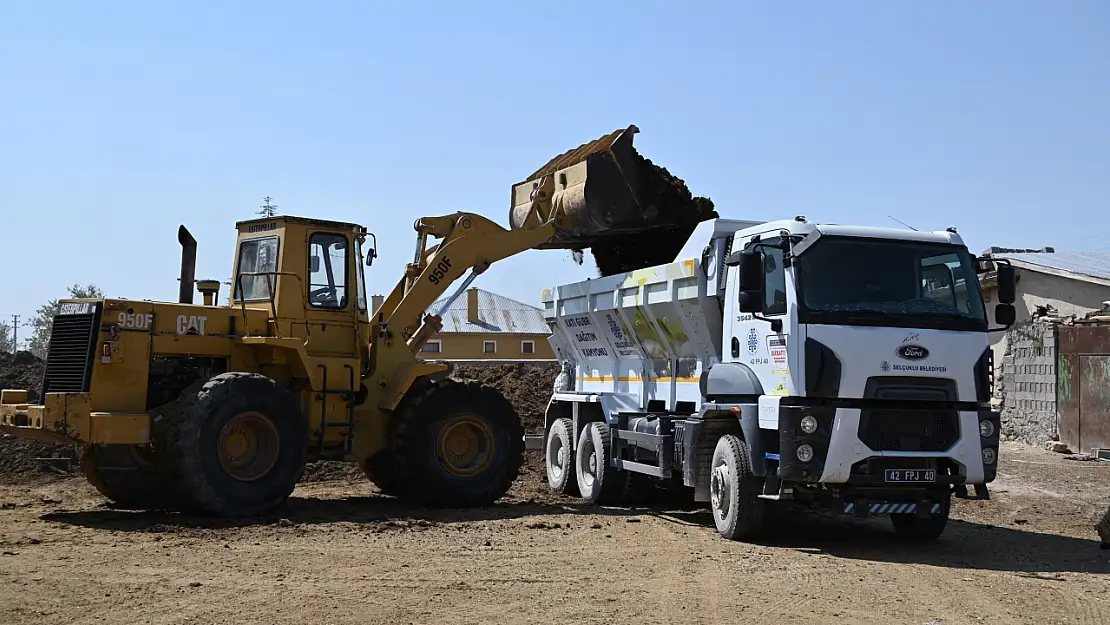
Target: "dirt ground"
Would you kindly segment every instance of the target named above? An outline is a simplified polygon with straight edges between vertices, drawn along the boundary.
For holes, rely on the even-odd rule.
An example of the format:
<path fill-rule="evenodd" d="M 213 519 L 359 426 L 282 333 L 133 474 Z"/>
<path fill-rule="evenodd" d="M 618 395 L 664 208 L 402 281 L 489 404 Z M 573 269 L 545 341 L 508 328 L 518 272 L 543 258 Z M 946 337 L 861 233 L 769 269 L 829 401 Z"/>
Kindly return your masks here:
<path fill-rule="evenodd" d="M 851 522 L 805 515 L 777 514 L 771 532 L 757 544 L 731 543 L 716 536 L 706 512 L 675 509 L 595 509 L 548 494 L 537 456 L 508 497 L 489 509 L 438 511 L 402 507 L 361 480 L 328 480 L 303 484 L 285 509 L 270 517 L 234 522 L 112 509 L 81 478 L 35 473 L 0 477 L 0 622 L 7 625 L 64 623 L 195 624 L 502 623 L 732 623 L 750 618 L 795 623 L 1110 623 L 1110 551 L 1101 551 L 1091 525 L 1110 499 L 1110 463 L 1077 462 L 1037 449 L 1007 443 L 1001 474 L 989 502 L 960 502 L 949 530 L 936 545 L 908 547 L 894 541 L 885 521 Z"/>

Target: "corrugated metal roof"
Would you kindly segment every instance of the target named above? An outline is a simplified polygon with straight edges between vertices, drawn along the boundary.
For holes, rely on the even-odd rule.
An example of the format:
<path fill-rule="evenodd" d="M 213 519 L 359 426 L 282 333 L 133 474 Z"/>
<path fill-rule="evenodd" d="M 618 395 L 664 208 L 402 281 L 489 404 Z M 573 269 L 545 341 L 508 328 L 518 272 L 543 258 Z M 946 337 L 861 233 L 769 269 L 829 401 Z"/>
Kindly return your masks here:
<path fill-rule="evenodd" d="M 1002 253 L 994 256 L 1009 259 L 1015 262 L 1033 266 L 1028 268 L 1035 271 L 1039 267 L 1058 272 L 1064 272 L 1075 275 L 1075 279 L 1092 278 L 1099 280 L 1110 280 L 1110 253 L 1102 252 L 1054 252 L 1050 253 Z"/>
<path fill-rule="evenodd" d="M 550 330 L 544 318 L 542 309 L 493 293 L 477 288 L 478 302 L 478 323 L 469 323 L 467 312 L 468 293 L 464 292 L 453 302 L 450 308 L 442 313 L 443 325 L 440 333 L 491 333 L 550 334 Z M 433 314 L 448 297 L 443 297 L 428 309 Z"/>

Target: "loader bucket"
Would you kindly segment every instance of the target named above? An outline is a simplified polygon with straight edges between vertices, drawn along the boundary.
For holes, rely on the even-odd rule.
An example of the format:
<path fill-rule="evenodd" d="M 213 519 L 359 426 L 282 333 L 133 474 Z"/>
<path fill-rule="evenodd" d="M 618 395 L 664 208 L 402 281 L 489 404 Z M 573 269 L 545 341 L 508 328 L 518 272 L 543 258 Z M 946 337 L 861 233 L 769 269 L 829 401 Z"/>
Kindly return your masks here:
<path fill-rule="evenodd" d="M 693 197 L 683 182 L 641 156 L 633 146 L 633 137 L 640 129 L 632 125 L 560 154 L 523 181 L 513 186 L 510 223 L 513 228 L 527 228 L 554 220 L 558 234 L 543 248 L 581 249 L 647 232 L 665 236 L 664 230 L 674 230 L 683 242 L 698 222 L 716 216 L 708 199 Z"/>

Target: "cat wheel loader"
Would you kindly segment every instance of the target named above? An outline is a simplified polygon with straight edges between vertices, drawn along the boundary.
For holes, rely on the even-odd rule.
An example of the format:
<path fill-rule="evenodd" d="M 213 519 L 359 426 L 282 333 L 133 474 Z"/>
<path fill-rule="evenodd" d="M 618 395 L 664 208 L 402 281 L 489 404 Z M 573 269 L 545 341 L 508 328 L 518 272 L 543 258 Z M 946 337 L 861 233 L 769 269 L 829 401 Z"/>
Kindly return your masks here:
<path fill-rule="evenodd" d="M 230 293 L 225 304 L 219 304 L 219 281 L 194 279 L 197 243 L 183 225 L 178 234 L 182 254 L 178 303 L 116 298 L 62 300 L 54 317 L 42 385 L 33 403 L 29 390 L 3 390 L 0 399 L 0 430 L 16 436 L 76 445 L 82 473 L 102 494 L 121 506 L 236 516 L 261 515 L 288 499 L 309 460 L 327 459 L 356 462 L 384 493 L 430 505 L 458 507 L 486 505 L 503 496 L 518 474 L 525 444 L 519 417 L 508 401 L 491 387 L 449 380 L 450 365 L 420 359 L 420 347 L 442 327 L 441 317 L 427 308 L 466 274 L 444 309 L 493 262 L 533 248 L 579 248 L 603 241 L 609 232 L 625 237 L 648 224 L 637 205 L 632 146 L 633 125 L 559 156 L 514 189 L 509 230 L 478 214 L 462 213 L 417 219 L 415 256 L 377 311 L 368 309 L 363 270 L 377 257 L 375 236 L 357 224 L 289 216 L 268 217 L 239 222 Z M 204 303 L 194 303 L 194 286 Z"/>

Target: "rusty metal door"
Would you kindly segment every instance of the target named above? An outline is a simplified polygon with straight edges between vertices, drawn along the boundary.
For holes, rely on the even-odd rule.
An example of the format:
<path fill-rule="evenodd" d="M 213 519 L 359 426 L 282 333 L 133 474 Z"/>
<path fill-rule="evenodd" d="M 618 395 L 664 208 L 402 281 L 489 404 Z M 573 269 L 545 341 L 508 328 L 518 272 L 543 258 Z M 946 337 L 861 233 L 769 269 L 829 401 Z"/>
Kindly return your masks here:
<path fill-rule="evenodd" d="M 1082 355 L 1080 359 L 1080 421 L 1079 450 L 1088 451 L 1094 448 L 1110 448 L 1110 355 Z"/>
<path fill-rule="evenodd" d="M 1089 451 L 1095 448 L 1110 448 L 1110 326 L 1079 325 L 1075 326 L 1058 326 L 1057 404 L 1060 439 L 1075 451 Z"/>

